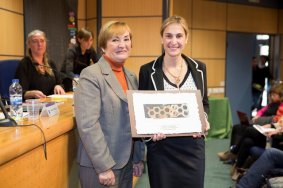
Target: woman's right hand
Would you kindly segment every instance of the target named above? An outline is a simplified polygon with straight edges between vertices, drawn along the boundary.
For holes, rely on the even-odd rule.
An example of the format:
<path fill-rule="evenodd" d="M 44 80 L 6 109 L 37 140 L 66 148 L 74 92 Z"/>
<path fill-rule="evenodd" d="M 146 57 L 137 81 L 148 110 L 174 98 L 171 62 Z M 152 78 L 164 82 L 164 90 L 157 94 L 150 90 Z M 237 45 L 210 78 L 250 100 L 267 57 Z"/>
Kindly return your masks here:
<path fill-rule="evenodd" d="M 31 91 L 27 91 L 24 96 L 25 99 L 29 99 L 34 98 L 38 99 L 39 98 L 44 98 L 47 96 L 40 91 L 38 90 L 29 90 Z"/>
<path fill-rule="evenodd" d="M 61 87 L 63 86 L 57 85 L 54 87 L 54 93 L 57 94 L 65 94 L 65 90 Z"/>
<path fill-rule="evenodd" d="M 102 172 L 98 174 L 99 180 L 100 183 L 105 186 L 111 186 L 115 184 L 115 176 L 113 171 L 111 170 L 113 169 L 110 169 L 104 172 Z"/>
<path fill-rule="evenodd" d="M 276 128 L 274 131 L 268 132 L 266 134 L 268 138 L 270 138 L 274 135 L 276 135 L 282 132 L 282 128 L 280 127 L 281 128 Z"/>
<path fill-rule="evenodd" d="M 259 117 L 260 116 L 256 116 L 252 118 L 252 122 L 255 123 L 255 122 Z"/>
<path fill-rule="evenodd" d="M 154 134 L 152 137 L 152 141 L 155 141 L 153 142 L 157 141 L 162 140 L 166 138 L 166 135 L 162 133 L 157 133 L 159 134 Z"/>

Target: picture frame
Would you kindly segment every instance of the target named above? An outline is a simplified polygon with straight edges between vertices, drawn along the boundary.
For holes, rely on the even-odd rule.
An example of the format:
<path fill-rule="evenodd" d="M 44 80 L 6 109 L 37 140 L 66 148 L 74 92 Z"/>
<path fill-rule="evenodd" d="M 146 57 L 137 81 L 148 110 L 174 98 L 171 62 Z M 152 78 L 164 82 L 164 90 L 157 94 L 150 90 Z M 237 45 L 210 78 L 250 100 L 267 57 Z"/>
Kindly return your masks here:
<path fill-rule="evenodd" d="M 205 135 L 205 118 L 201 95 L 199 90 L 191 91 L 180 90 L 166 91 L 160 91 L 128 90 L 127 93 L 128 103 L 130 118 L 132 137 L 150 137 L 155 134 L 162 133 L 168 137 L 187 136 L 191 136 L 197 133 Z"/>

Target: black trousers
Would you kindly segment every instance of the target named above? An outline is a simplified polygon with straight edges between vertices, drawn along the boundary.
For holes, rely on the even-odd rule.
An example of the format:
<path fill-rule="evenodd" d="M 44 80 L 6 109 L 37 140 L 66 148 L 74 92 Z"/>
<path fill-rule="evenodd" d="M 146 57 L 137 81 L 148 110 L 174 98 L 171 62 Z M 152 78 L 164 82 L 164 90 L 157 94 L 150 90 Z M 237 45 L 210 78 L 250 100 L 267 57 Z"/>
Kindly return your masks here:
<path fill-rule="evenodd" d="M 237 154 L 238 154 L 236 165 L 238 168 L 243 166 L 247 158 L 249 157 L 250 153 L 250 148 L 254 146 L 259 146 L 257 147 L 265 148 L 266 144 L 266 136 L 265 136 L 259 132 L 254 128 L 251 126 L 250 126 L 245 129 L 245 131 L 242 137 L 233 152 Z"/>
<path fill-rule="evenodd" d="M 249 125 L 237 124 L 233 126 L 232 129 L 230 144 L 230 146 L 237 145 L 240 141 L 247 127 L 249 127 Z"/>

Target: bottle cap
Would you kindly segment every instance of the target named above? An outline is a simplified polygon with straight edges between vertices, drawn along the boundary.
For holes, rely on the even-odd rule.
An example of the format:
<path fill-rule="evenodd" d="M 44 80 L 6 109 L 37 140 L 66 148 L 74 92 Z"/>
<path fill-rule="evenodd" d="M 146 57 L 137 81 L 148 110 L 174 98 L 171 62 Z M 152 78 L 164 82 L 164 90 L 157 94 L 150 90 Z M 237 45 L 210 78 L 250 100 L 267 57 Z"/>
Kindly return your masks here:
<path fill-rule="evenodd" d="M 12 79 L 12 83 L 19 83 L 19 79 Z"/>

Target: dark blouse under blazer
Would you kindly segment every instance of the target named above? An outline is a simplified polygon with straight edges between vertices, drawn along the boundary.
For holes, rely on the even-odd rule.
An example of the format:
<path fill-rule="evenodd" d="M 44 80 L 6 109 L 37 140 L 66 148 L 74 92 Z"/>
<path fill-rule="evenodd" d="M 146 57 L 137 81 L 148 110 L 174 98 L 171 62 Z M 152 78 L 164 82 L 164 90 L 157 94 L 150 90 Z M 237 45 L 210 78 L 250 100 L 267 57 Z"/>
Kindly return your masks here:
<path fill-rule="evenodd" d="M 163 53 L 163 55 L 159 57 L 155 60 L 142 66 L 141 66 L 139 74 L 139 90 L 164 90 L 164 84 L 162 66 L 164 55 Z M 206 65 L 200 61 L 194 60 L 193 59 L 182 54 L 182 56 L 185 60 L 191 73 L 196 85 L 197 89 L 201 91 L 203 105 L 205 113 L 206 118 L 208 117 L 209 109 L 209 105 L 207 93 L 207 84 L 206 69 Z"/>

